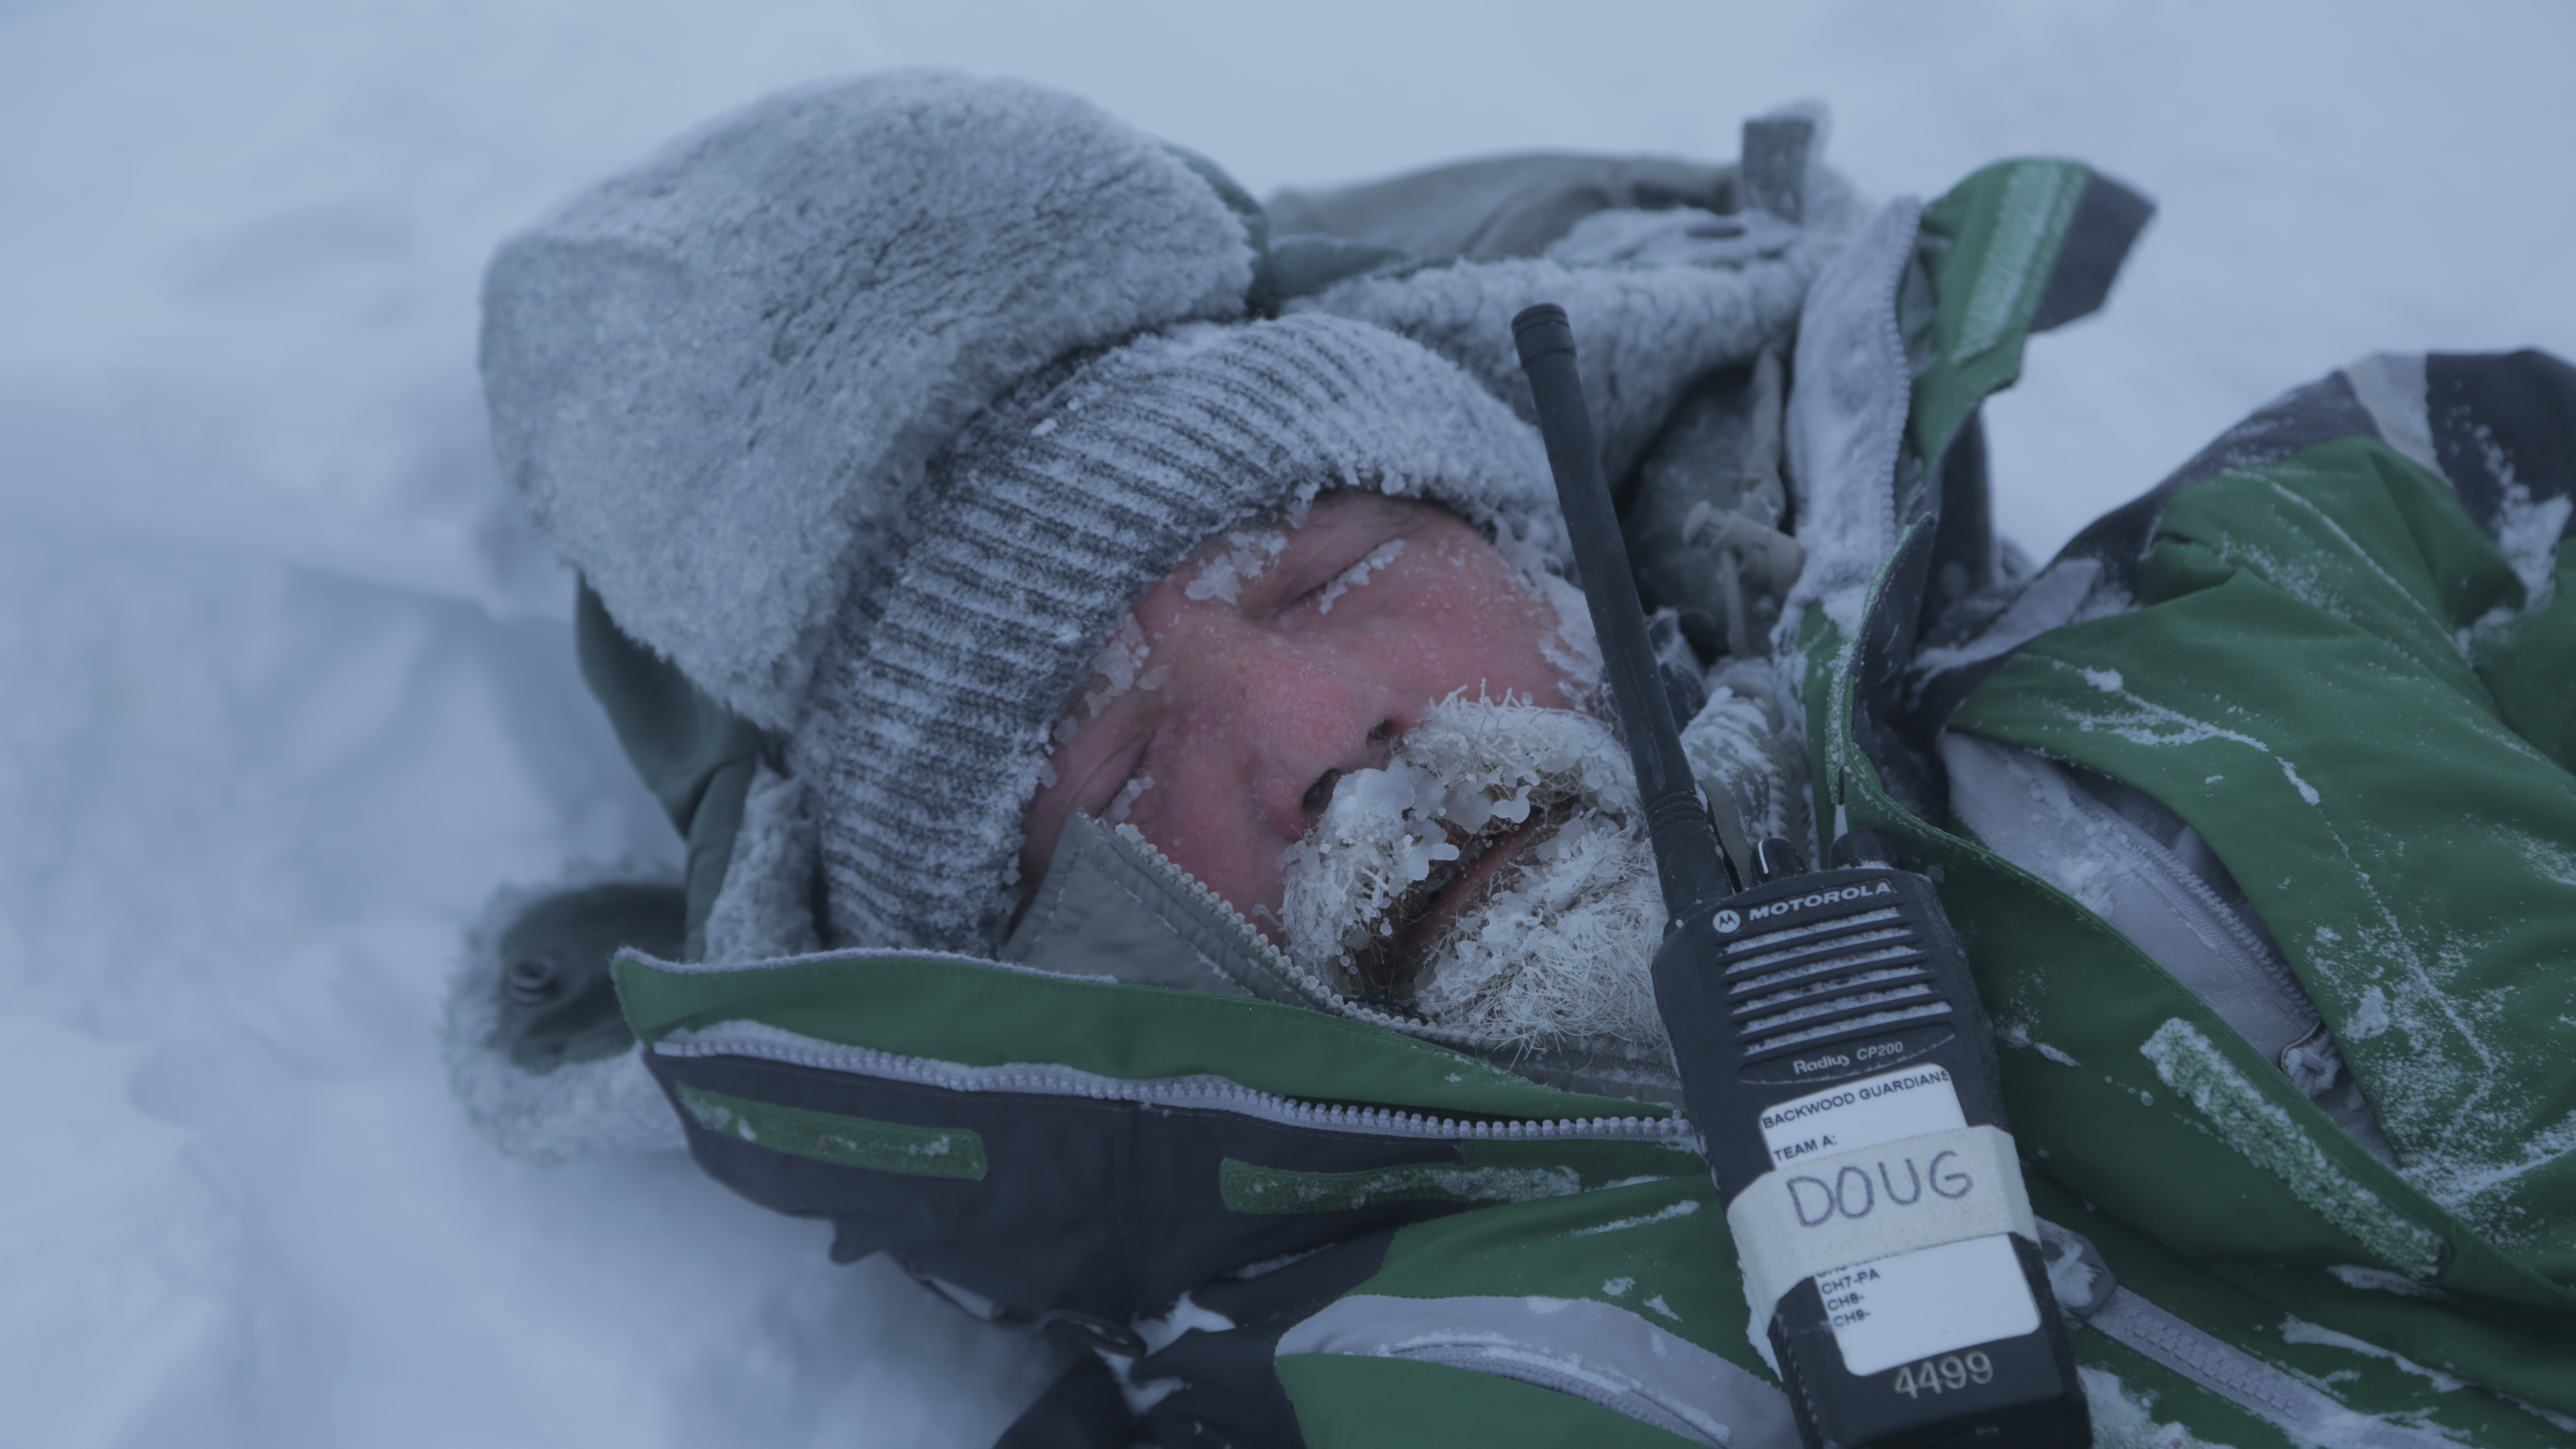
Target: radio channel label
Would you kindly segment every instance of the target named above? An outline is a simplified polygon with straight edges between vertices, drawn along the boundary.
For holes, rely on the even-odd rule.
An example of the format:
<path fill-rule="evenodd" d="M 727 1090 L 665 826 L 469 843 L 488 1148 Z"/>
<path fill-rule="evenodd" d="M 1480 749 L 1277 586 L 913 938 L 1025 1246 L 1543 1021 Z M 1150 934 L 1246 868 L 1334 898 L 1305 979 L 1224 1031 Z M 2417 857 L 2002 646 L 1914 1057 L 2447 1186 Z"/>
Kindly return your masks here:
<path fill-rule="evenodd" d="M 1849 1373 L 1865 1376 L 1963 1348 L 2032 1333 L 2039 1325 L 2039 1315 L 2006 1234 L 1998 1234 L 1886 1257 L 1815 1277 L 1831 1327 Z"/>

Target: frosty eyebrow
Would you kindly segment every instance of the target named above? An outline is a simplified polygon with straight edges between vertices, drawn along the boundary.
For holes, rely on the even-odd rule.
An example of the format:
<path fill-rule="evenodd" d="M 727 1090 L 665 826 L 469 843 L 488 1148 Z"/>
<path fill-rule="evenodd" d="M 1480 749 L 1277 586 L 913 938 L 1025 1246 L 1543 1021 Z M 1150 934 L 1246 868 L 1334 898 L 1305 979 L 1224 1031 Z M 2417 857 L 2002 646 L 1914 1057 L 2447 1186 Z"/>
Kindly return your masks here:
<path fill-rule="evenodd" d="M 1318 595 L 1318 613 L 1328 614 L 1341 595 L 1351 589 L 1367 582 L 1372 573 L 1388 565 L 1404 551 L 1407 542 L 1399 537 L 1381 544 L 1359 560 L 1335 576 L 1323 586 Z"/>

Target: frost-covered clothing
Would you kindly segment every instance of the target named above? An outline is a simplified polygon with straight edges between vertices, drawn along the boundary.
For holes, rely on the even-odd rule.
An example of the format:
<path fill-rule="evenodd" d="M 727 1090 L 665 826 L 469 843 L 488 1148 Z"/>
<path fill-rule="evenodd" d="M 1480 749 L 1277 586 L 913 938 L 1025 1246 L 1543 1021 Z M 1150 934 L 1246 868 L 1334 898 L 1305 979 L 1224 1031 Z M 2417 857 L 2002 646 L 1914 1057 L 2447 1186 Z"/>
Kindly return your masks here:
<path fill-rule="evenodd" d="M 1957 590 L 1986 547 L 1953 520 L 1976 507 L 1974 399 L 2019 365 L 1988 339 L 1988 281 L 2019 244 L 2011 218 L 2041 212 L 2064 184 L 2031 167 L 1981 174 L 1910 223 L 1886 217 L 1817 284 L 1806 339 L 1823 293 L 1881 294 L 1894 352 L 1823 387 L 1804 340 L 1790 432 L 1803 488 L 1871 503 L 1842 587 L 1799 588 L 1819 812 L 1846 827 L 1880 827 L 1937 878 L 1998 1028 L 2005 1086 L 2037 1211 L 2095 1242 L 2119 1286 L 2076 1337 L 2099 1423 L 2177 1423 L 2206 1440 L 2233 1443 L 2566 1443 L 2576 1436 L 2576 1117 L 2576 789 L 2566 745 L 2576 644 L 2559 547 L 2576 487 L 2576 370 L 2547 356 L 2373 358 L 2264 408 L 2142 499 L 2097 522 L 2034 578 Z M 1882 453 L 1844 445 L 1897 411 L 1906 423 Z M 1961 214 L 1980 190 L 2005 197 L 1983 237 Z M 1812 558 L 1837 539 L 1802 529 Z"/>
<path fill-rule="evenodd" d="M 2267 412 L 2031 579 L 2014 577 L 1989 527 L 1975 407 L 2017 373 L 2023 334 L 2096 305 L 2144 207 L 2081 167 L 2040 161 L 1989 169 L 1930 206 L 1880 211 L 1807 293 L 1779 416 L 1723 435 L 1785 452 L 1804 564 L 1779 632 L 1802 681 L 1819 834 L 1874 824 L 1939 879 L 1997 1024 L 2014 1130 L 2102 1442 L 2416 1445 L 2569 1442 L 2567 1215 L 2548 1152 L 2576 1053 L 2549 1064 L 2545 1023 L 2516 1043 L 2484 998 L 2448 1003 L 2486 1034 L 2429 1034 L 2388 942 L 2475 990 L 2565 990 L 2569 932 L 2486 874 L 2488 940 L 2412 900 L 2413 919 L 2314 920 L 2393 868 L 2306 845 L 2281 789 L 2355 845 L 2398 851 L 2389 822 L 2458 811 L 2448 847 L 2491 863 L 2518 849 L 2533 892 L 2572 837 L 2539 815 L 2514 818 L 2536 845 L 2502 844 L 2497 811 L 2564 788 L 2568 620 L 2516 570 L 2567 491 L 2567 374 L 2547 360 L 2440 360 L 2322 384 L 2325 412 Z M 620 961 L 618 994 L 702 1167 L 759 1204 L 834 1222 L 836 1259 L 886 1252 L 970 1313 L 1069 1336 L 1099 1351 L 1030 1411 L 1005 1444 L 1343 1444 L 1793 1444 L 1789 1409 L 1751 1341 L 1732 1240 L 1670 1082 L 1612 1064 L 1493 1050 L 1334 998 L 1135 837 L 1077 823 L 1000 959 L 861 949 L 790 960 Z M 695 831 L 729 726 L 592 610 L 585 659 L 683 830 L 723 876 L 737 837 Z M 2455 1075 L 2426 1110 L 2395 1110 L 2388 1086 L 2467 1042 L 2506 1053 L 2534 1082 L 2516 1104 Z M 2388 759 L 2488 750 L 2417 794 Z M 2542 1151 L 2522 1180 L 2472 1172 L 2517 1147 Z M 2264 609 L 2207 611 L 2264 587 Z M 2370 947 L 2338 955 L 2317 924 Z M 2036 849 L 2005 828 L 2057 827 Z M 2444 1102 L 2468 1130 L 2441 1137 Z"/>

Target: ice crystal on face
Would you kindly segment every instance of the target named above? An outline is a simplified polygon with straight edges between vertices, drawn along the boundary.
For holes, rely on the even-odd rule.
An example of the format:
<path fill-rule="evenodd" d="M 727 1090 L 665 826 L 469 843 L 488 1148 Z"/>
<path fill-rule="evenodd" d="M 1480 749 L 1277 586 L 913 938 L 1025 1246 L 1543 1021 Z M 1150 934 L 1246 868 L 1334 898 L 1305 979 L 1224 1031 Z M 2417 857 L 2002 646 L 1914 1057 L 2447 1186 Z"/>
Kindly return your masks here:
<path fill-rule="evenodd" d="M 1569 702 L 1578 709 L 1589 707 L 1603 670 L 1603 659 L 1587 603 L 1580 590 L 1567 580 L 1552 574 L 1539 574 L 1538 582 L 1557 618 L 1557 628 L 1539 641 L 1542 657 L 1574 683 L 1568 688 Z"/>
<path fill-rule="evenodd" d="M 1627 756 L 1605 724 L 1587 714 L 1455 700 L 1432 711 L 1400 744 L 1386 767 L 1344 776 L 1316 830 L 1288 852 L 1282 916 L 1292 957 L 1328 978 L 1357 983 L 1382 975 L 1432 1021 L 1497 1041 L 1534 1046 L 1568 1045 L 1659 1058 L 1666 1048 L 1648 968 L 1664 917 L 1650 852 L 1640 833 Z M 1376 967 L 1427 903 L 1422 889 L 1437 869 L 1462 861 L 1462 848 L 1513 850 L 1465 908 L 1391 968 Z M 1542 834 L 1515 835 L 1536 820 Z"/>
<path fill-rule="evenodd" d="M 1144 792 L 1152 788 L 1154 782 L 1151 776 L 1140 772 L 1125 783 L 1099 817 L 1102 823 L 1113 826 L 1124 822 L 1131 816 L 1134 805 Z"/>
<path fill-rule="evenodd" d="M 1097 716 L 1102 709 L 1140 684 L 1151 689 L 1156 681 L 1148 676 L 1159 672 L 1145 668 L 1152 649 L 1138 620 L 1130 613 L 1095 655 L 1090 672 L 1091 683 L 1084 693 L 1079 710 L 1081 720 Z"/>
<path fill-rule="evenodd" d="M 1406 543 L 1399 538 L 1380 545 L 1359 561 L 1335 577 L 1321 592 L 1318 599 L 1318 613 L 1329 614 L 1335 604 L 1346 591 L 1366 583 L 1375 571 L 1388 565 L 1403 552 Z"/>
<path fill-rule="evenodd" d="M 1239 602 L 1243 586 L 1258 580 L 1287 548 L 1289 531 L 1277 525 L 1262 524 L 1229 531 L 1225 536 L 1227 550 L 1201 567 L 1196 577 L 1182 590 L 1187 598 L 1198 601 L 1216 600 L 1231 604 Z"/>

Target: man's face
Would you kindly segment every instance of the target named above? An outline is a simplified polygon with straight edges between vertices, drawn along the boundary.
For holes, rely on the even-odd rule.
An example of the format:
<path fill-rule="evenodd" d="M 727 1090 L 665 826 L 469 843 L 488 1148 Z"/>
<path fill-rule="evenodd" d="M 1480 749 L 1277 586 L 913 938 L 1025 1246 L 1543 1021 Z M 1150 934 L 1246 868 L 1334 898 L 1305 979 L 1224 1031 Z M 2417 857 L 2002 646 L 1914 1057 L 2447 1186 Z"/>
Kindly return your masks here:
<path fill-rule="evenodd" d="M 1301 525 L 1255 524 L 1217 537 L 1153 588 L 1102 653 L 1091 682 L 1058 732 L 1052 775 L 1028 811 L 1023 881 L 1041 878 L 1063 825 L 1075 809 L 1128 825 L 1279 941 L 1284 852 L 1314 829 L 1344 775 L 1385 765 L 1393 745 L 1435 704 L 1456 697 L 1567 708 L 1578 689 L 1555 607 L 1470 525 L 1434 505 L 1357 492 L 1319 498 Z"/>

